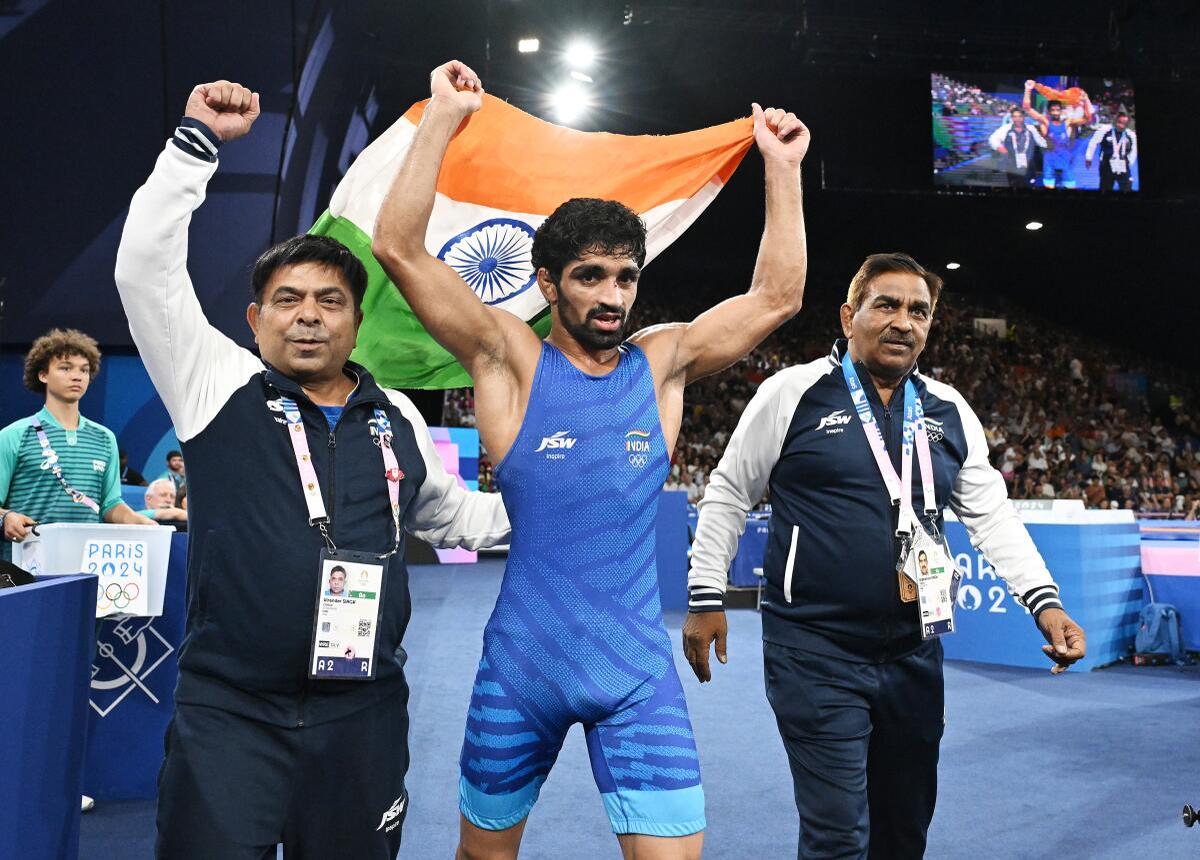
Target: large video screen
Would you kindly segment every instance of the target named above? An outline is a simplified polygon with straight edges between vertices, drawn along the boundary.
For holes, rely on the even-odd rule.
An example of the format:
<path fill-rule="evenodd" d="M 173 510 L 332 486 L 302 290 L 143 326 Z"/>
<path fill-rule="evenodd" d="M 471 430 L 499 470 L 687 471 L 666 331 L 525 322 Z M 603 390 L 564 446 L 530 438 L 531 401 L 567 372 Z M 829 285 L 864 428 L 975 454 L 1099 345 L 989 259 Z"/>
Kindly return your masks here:
<path fill-rule="evenodd" d="M 1137 136 L 1134 91 L 1130 80 L 1083 76 L 970 73 L 931 74 L 931 88 L 934 184 L 943 188 L 1074 189 L 1107 192 L 1131 192 L 1139 190 L 1140 153 Z"/>

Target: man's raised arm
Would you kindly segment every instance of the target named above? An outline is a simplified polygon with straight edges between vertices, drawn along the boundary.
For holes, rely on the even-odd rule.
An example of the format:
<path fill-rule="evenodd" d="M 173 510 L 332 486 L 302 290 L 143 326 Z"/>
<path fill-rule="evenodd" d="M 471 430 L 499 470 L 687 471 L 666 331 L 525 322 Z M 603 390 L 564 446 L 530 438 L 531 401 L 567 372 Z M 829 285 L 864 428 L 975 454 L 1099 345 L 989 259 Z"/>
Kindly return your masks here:
<path fill-rule="evenodd" d="M 754 137 L 764 160 L 766 192 L 766 220 L 749 292 L 724 301 L 687 324 L 648 330 L 646 338 L 677 337 L 673 368 L 687 383 L 724 369 L 745 356 L 779 326 L 797 313 L 801 307 L 807 267 L 806 236 L 803 216 L 800 166 L 811 139 L 808 130 L 795 115 L 771 107 L 765 111 L 753 104 Z"/>
<path fill-rule="evenodd" d="M 1047 117 L 1032 107 L 1032 92 L 1034 88 L 1035 82 L 1028 79 L 1025 83 L 1022 107 L 1026 114 L 1032 118 L 1037 122 L 1044 126 L 1048 124 Z"/>
<path fill-rule="evenodd" d="M 381 206 L 373 235 L 372 252 L 428 332 L 478 380 L 481 373 L 504 365 L 513 342 L 527 342 L 530 348 L 537 348 L 537 336 L 514 315 L 486 306 L 452 268 L 426 251 L 425 239 L 435 197 L 437 180 L 448 145 L 460 125 L 482 106 L 482 86 L 476 74 L 461 62 L 451 60 L 431 74 L 431 97 L 399 170 Z"/>
<path fill-rule="evenodd" d="M 259 95 L 235 83 L 219 81 L 195 87 L 190 94 L 181 123 L 161 154 L 149 179 L 133 196 L 118 250 L 114 276 L 136 347 L 182 441 L 196 435 L 219 409 L 230 392 L 263 367 L 261 361 L 207 323 L 187 271 L 188 228 L 192 214 L 204 201 L 207 183 L 216 170 L 218 146 L 246 134 L 259 114 Z"/>

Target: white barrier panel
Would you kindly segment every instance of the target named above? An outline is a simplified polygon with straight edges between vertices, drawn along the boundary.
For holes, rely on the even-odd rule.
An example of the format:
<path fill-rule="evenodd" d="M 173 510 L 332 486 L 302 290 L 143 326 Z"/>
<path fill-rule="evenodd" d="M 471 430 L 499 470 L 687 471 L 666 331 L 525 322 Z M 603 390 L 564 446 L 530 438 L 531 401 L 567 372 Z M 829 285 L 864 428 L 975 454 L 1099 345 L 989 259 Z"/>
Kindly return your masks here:
<path fill-rule="evenodd" d="M 140 543 L 145 546 L 145 558 L 139 561 L 143 566 L 140 581 L 145 582 L 144 607 L 140 598 L 134 604 L 119 608 L 110 601 L 104 606 L 98 600 L 97 617 L 112 617 L 133 614 L 144 617 L 157 617 L 162 615 L 171 538 L 175 531 L 173 527 L 152 525 L 53 523 L 38 526 L 39 536 L 30 535 L 24 542 L 13 542 L 13 563 L 36 576 L 51 574 L 95 573 L 103 579 L 106 564 L 113 563 L 110 580 L 116 581 L 122 572 L 121 563 L 135 560 L 111 558 L 118 553 L 126 555 Z M 133 574 L 132 563 L 125 573 Z M 93 564 L 97 567 L 93 570 L 87 569 Z"/>

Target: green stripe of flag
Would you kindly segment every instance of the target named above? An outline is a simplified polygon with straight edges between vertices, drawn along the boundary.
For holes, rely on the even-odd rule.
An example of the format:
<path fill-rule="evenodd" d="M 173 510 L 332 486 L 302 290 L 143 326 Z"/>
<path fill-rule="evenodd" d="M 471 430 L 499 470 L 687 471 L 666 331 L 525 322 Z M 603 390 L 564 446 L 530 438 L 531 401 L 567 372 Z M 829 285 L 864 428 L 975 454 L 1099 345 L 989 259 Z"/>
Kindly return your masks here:
<path fill-rule="evenodd" d="M 464 387 L 472 384 L 470 377 L 457 361 L 426 332 L 406 302 L 371 253 L 371 238 L 353 223 L 326 211 L 310 229 L 309 234 L 328 236 L 345 244 L 365 266 L 367 273 L 367 290 L 362 304 L 363 320 L 351 358 L 366 367 L 380 384 L 386 387 L 404 389 L 440 389 Z M 548 307 L 529 323 L 539 336 L 544 338 L 550 329 L 550 313 Z"/>

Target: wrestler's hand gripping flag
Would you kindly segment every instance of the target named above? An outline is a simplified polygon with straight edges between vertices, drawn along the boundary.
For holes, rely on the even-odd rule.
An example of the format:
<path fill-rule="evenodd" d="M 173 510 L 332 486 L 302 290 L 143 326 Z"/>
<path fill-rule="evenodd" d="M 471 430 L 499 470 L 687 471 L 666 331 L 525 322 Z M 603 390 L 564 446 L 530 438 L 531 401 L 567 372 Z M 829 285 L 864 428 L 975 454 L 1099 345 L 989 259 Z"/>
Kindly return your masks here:
<path fill-rule="evenodd" d="M 753 140 L 749 117 L 697 131 L 665 136 L 628 136 L 572 130 L 544 122 L 488 94 L 481 109 L 471 117 L 449 146 L 440 175 L 426 239 L 427 250 L 453 267 L 484 302 L 515 314 L 544 336 L 549 329 L 549 309 L 537 287 L 530 259 L 534 231 L 559 204 L 573 197 L 616 199 L 638 212 L 647 223 L 647 263 L 688 228 L 731 177 Z M 363 322 L 352 358 L 367 367 L 382 385 L 398 388 L 449 388 L 470 385 L 470 378 L 453 357 L 429 336 L 370 252 L 371 238 L 380 206 L 420 121 L 427 100 L 416 104 L 358 156 L 333 194 L 329 207 L 309 232 L 340 239 L 364 262 L 368 275 Z"/>

